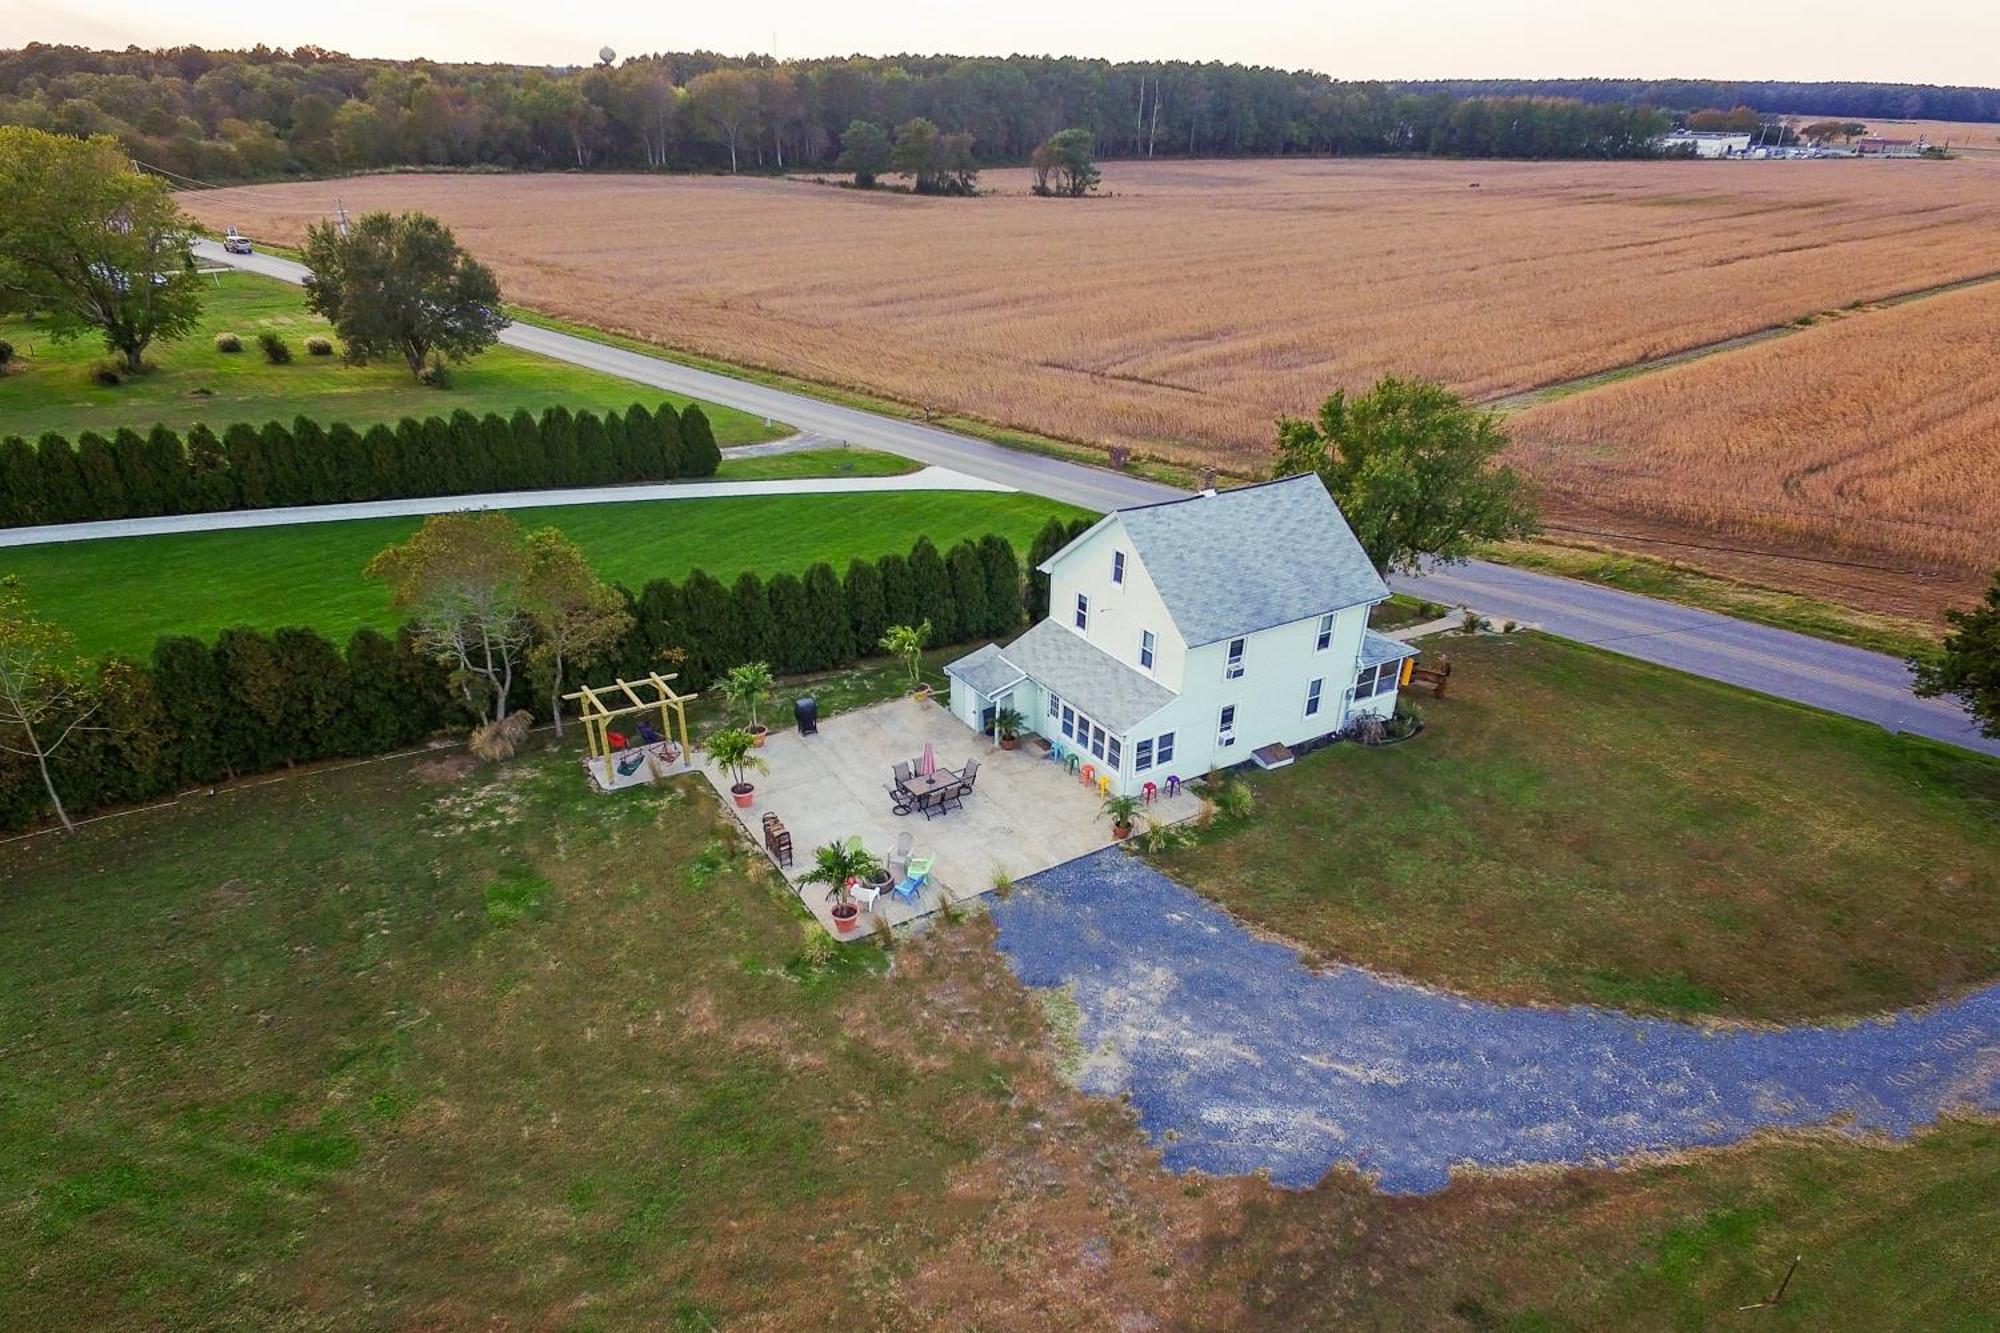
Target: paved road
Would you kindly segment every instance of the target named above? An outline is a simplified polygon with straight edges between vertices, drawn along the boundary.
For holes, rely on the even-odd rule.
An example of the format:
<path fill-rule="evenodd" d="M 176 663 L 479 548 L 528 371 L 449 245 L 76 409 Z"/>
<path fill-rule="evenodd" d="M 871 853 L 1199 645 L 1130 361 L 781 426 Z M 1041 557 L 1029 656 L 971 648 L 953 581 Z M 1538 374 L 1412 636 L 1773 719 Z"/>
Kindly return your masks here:
<path fill-rule="evenodd" d="M 1394 581 L 1399 588 L 1448 604 L 1467 603 L 1492 616 L 1534 622 L 1553 633 L 1900 730 L 2000 755 L 2000 742 L 1980 738 L 1961 710 L 1948 702 L 1918 700 L 1908 692 L 1908 670 L 1894 658 L 1559 577 L 1475 562 L 1427 577 Z M 1186 493 L 1160 483 L 1009 449 L 944 429 L 847 407 L 523 324 L 505 330 L 502 341 L 550 357 L 794 424 L 802 430 L 871 447 L 1100 511 L 1176 497 Z M 198 245 L 201 256 L 293 282 L 303 281 L 303 266 L 270 256 L 226 256 L 217 243 Z"/>
<path fill-rule="evenodd" d="M 490 509 L 521 509 L 560 506 L 808 494 L 843 494 L 926 491 L 981 491 L 1011 494 L 1013 488 L 932 465 L 900 476 L 769 479 L 760 481 L 682 482 L 477 494 L 159 516 L 6 529 L 0 529 L 0 548 L 209 530 L 253 528 Z"/>
<path fill-rule="evenodd" d="M 1237 1175 L 1267 1169 L 1278 1185 L 1305 1189 L 1343 1162 L 1371 1175 L 1386 1193 L 1424 1193 L 1446 1188 L 1452 1167 L 1615 1163 L 1640 1154 L 1733 1143 L 1763 1128 L 1822 1128 L 1852 1136 L 1907 1135 L 1955 1108 L 2000 1112 L 2000 985 L 1923 1010 L 1844 1027 L 1709 1029 L 1589 1007 L 1542 1008 L 1481 1003 L 1347 967 L 1314 973 L 1285 945 L 1256 937 L 1215 905 L 1116 847 L 1031 877 L 992 906 L 1000 949 L 1026 985 L 1071 988 L 1081 1013 L 1082 1088 L 1101 1096 L 1130 1091 L 1142 1125 L 1172 1168 Z"/>

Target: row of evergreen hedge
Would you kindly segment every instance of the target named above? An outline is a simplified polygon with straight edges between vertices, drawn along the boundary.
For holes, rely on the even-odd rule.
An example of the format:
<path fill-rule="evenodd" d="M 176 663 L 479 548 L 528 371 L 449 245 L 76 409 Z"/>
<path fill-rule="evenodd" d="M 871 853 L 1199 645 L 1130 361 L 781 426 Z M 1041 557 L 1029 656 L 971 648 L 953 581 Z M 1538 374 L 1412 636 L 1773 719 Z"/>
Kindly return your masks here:
<path fill-rule="evenodd" d="M 315 629 L 227 629 L 211 644 L 184 635 L 162 638 L 147 665 L 113 658 L 100 666 L 106 731 L 78 731 L 53 759 L 54 777 L 72 816 L 304 762 L 385 753 L 473 723 L 445 668 L 417 650 L 407 630 L 392 638 L 368 628 L 354 633 L 343 650 Z M 729 586 L 698 569 L 683 580 L 652 579 L 636 595 L 622 588 L 634 617 L 632 628 L 613 654 L 576 675 L 601 680 L 653 671 L 678 672 L 682 688 L 702 690 L 739 662 L 764 659 L 781 675 L 837 669 L 874 655 L 888 626 L 931 620 L 933 645 L 1011 635 L 1043 580 L 1027 577 L 1009 540 L 991 535 L 940 551 L 925 537 L 906 554 L 852 561 L 843 576 L 821 561 L 801 575 L 744 573 Z M 51 815 L 32 760 L 0 752 L 0 829 L 19 830 Z M 1033 550 L 1053 550 L 1086 525 L 1049 520 Z M 511 704 L 545 716 L 548 706 L 523 673 Z"/>
<path fill-rule="evenodd" d="M 0 527 L 402 498 L 644 482 L 714 475 L 721 457 L 706 415 L 695 404 L 678 413 L 667 403 L 653 411 L 637 403 L 623 413 L 593 414 L 552 407 L 537 417 L 522 408 L 508 418 L 467 412 L 360 429 L 343 423 L 326 427 L 302 415 L 291 424 L 230 425 L 219 438 L 204 424 L 195 425 L 184 438 L 162 424 L 145 434 L 122 428 L 109 437 L 86 431 L 74 442 L 50 432 L 32 444 L 15 435 L 0 441 Z"/>

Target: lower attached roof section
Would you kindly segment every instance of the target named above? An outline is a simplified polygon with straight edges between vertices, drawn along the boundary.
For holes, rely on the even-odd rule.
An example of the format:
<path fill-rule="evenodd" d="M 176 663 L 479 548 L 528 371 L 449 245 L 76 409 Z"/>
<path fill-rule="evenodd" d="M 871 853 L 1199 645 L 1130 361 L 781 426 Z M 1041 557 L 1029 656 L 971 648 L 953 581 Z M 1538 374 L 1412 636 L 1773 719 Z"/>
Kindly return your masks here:
<path fill-rule="evenodd" d="M 996 698 L 1024 680 L 1026 675 L 1007 658 L 998 646 L 989 643 L 974 652 L 947 665 L 944 669 L 948 675 L 963 681 L 975 691 L 988 699 Z"/>
<path fill-rule="evenodd" d="M 1384 662 L 1419 656 L 1419 650 L 1403 642 L 1370 629 L 1365 629 L 1357 667 L 1364 669 Z"/>
<path fill-rule="evenodd" d="M 1002 650 L 1007 661 L 1111 732 L 1123 733 L 1175 700 L 1177 694 L 1055 622 L 1045 619 Z"/>

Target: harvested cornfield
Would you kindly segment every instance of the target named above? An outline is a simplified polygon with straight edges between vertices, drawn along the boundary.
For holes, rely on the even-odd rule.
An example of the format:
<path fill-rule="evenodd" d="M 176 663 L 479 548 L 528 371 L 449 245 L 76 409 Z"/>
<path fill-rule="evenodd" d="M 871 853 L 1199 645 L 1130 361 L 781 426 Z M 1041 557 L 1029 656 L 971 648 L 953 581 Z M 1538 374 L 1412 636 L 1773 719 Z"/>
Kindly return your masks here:
<path fill-rule="evenodd" d="M 1931 575 L 1973 591 L 2000 559 L 2000 284 L 1987 284 L 1891 307 L 1849 312 L 1798 333 L 1601 387 L 1521 412 L 1510 421 L 1517 457 L 1533 471 L 1558 509 L 1727 537 L 1747 546 L 1798 551 Z"/>
<path fill-rule="evenodd" d="M 1105 197 L 1078 201 L 1029 197 L 1023 172 L 987 172 L 988 197 L 963 201 L 855 191 L 802 181 L 639 176 L 389 176 L 188 195 L 186 204 L 207 222 L 291 242 L 340 195 L 349 210 L 422 208 L 444 217 L 499 273 L 514 300 L 721 358 L 884 391 L 909 402 L 1166 458 L 1261 471 L 1277 413 L 1306 411 L 1336 385 L 1358 386 L 1387 371 L 1439 379 L 1476 398 L 1505 394 L 1791 320 L 1801 315 L 2000 268 L 2000 226 L 1991 165 L 1971 162 L 1547 163 L 1313 161 L 1108 164 Z"/>

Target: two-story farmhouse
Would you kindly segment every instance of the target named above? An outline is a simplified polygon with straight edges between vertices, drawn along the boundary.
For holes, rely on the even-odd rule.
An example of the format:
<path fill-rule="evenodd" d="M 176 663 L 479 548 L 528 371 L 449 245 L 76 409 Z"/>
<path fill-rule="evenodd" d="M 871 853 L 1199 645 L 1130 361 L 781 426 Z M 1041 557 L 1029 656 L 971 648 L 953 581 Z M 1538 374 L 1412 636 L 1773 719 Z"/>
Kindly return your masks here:
<path fill-rule="evenodd" d="M 1312 474 L 1111 513 L 1039 567 L 1050 580 L 1050 615 L 1004 648 L 990 644 L 949 665 L 952 711 L 971 727 L 990 732 L 998 709 L 1012 707 L 1053 744 L 1084 757 L 1122 794 L 1249 761 L 1285 757 L 1280 749 L 1338 732 L 1361 710 L 1388 716 L 1415 650 L 1366 628 L 1369 609 L 1390 594 L 1319 478 Z"/>

